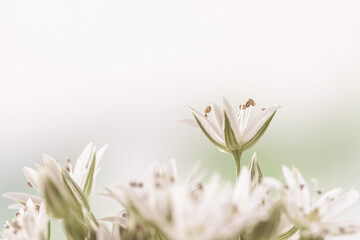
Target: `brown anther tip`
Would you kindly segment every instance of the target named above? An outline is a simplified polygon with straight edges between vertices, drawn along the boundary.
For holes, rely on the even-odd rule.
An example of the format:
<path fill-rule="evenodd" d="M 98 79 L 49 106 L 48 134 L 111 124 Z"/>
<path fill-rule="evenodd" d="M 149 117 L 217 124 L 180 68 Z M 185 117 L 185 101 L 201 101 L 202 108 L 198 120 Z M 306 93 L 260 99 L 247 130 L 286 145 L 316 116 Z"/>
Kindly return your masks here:
<path fill-rule="evenodd" d="M 205 112 L 204 116 L 205 114 L 205 117 L 209 117 L 208 116 Z"/>
<path fill-rule="evenodd" d="M 67 172 L 70 172 L 70 167 L 68 166 L 66 166 L 65 169 Z"/>
<path fill-rule="evenodd" d="M 37 204 L 35 208 L 38 212 L 40 210 L 40 206 L 38 205 Z"/>
<path fill-rule="evenodd" d="M 260 109 L 263 111 L 267 109 L 265 108 Z"/>
<path fill-rule="evenodd" d="M 58 163 L 61 161 L 57 160 L 55 161 Z"/>
<path fill-rule="evenodd" d="M 69 158 L 70 157 L 66 158 L 66 161 L 68 164 L 71 163 L 71 159 Z"/>
<path fill-rule="evenodd" d="M 302 184 L 299 186 L 301 190 L 303 190 L 305 186 L 306 185 Z"/>
<path fill-rule="evenodd" d="M 137 183 L 133 181 L 132 181 L 129 183 L 130 187 L 136 187 L 137 185 Z"/>
<path fill-rule="evenodd" d="M 322 192 L 321 190 L 317 190 L 316 192 L 319 196 L 320 194 L 321 196 Z"/>
<path fill-rule="evenodd" d="M 20 214 L 18 211 L 15 216 L 18 217 Z"/>
<path fill-rule="evenodd" d="M 246 102 L 245 106 L 248 107 L 252 106 L 250 105 L 252 104 L 248 101 L 249 102 Z"/>
<path fill-rule="evenodd" d="M 212 108 L 210 105 L 208 106 L 204 109 L 204 113 L 206 114 L 211 112 Z"/>
<path fill-rule="evenodd" d="M 124 212 L 122 215 L 123 218 L 126 218 L 127 216 L 126 212 L 125 214 Z"/>
<path fill-rule="evenodd" d="M 5 229 L 9 229 L 11 227 L 7 224 L 5 224 L 4 227 Z"/>
<path fill-rule="evenodd" d="M 139 184 L 138 182 L 138 187 L 142 188 L 143 187 L 143 183 L 141 181 Z"/>
<path fill-rule="evenodd" d="M 254 100 L 253 99 L 249 99 L 248 102 L 248 104 L 249 102 L 251 106 L 255 106 L 256 104 Z"/>
<path fill-rule="evenodd" d="M 30 182 L 29 180 L 28 183 L 27 181 L 28 186 L 32 188 L 33 187 L 31 183 Z"/>

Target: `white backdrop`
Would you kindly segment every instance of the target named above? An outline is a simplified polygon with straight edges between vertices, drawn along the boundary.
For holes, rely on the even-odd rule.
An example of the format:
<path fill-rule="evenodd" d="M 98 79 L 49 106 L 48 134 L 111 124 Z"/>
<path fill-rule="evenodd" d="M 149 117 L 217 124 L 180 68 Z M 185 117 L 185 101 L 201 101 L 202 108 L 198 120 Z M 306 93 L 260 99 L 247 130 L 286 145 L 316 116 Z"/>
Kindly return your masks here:
<path fill-rule="evenodd" d="M 269 175 L 279 175 L 280 164 L 294 164 L 302 167 L 302 172 L 309 172 L 308 177 L 317 177 L 328 186 L 360 187 L 358 172 L 359 168 L 360 101 L 358 80 L 360 76 L 360 1 L 302 0 L 256 0 L 236 1 L 194 0 L 172 1 L 168 0 L 106 1 L 0 0 L 0 160 L 0 192 L 26 189 L 26 184 L 21 172 L 21 166 L 41 161 L 41 154 L 45 152 L 62 160 L 69 156 L 74 158 L 90 140 L 99 145 L 110 143 L 103 165 L 103 175 L 99 175 L 100 186 L 143 176 L 149 163 L 155 160 L 164 162 L 173 157 L 178 158 L 184 172 L 192 161 L 209 156 L 223 157 L 198 132 L 179 125 L 175 120 L 182 117 L 191 117 L 184 104 L 189 104 L 201 109 L 212 101 L 220 101 L 222 96 L 226 96 L 235 104 L 252 97 L 263 107 L 283 102 L 285 107 L 278 115 L 267 137 L 258 145 L 261 151 L 275 157 Z M 210 172 L 217 170 L 231 179 L 233 166 L 229 160 L 222 169 L 218 160 L 210 158 Z M 0 223 L 13 216 L 13 212 L 1 210 Z M 9 201 L 0 199 L 0 206 L 3 210 Z M 100 206 L 98 212 L 112 210 L 107 206 Z M 360 208 L 357 204 L 356 210 L 347 215 L 357 216 Z"/>

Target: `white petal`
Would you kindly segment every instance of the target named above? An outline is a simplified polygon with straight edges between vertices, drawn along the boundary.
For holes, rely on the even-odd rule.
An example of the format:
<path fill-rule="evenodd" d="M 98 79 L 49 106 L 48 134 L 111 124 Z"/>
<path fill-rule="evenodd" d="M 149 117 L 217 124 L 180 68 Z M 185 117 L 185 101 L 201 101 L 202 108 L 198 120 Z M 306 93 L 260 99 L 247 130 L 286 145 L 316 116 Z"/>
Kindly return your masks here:
<path fill-rule="evenodd" d="M 218 128 L 222 135 L 223 135 L 224 127 L 224 114 L 222 110 L 221 110 L 219 106 L 214 103 L 212 103 L 213 112 L 212 110 L 215 119 L 216 119 L 218 126 Z"/>
<path fill-rule="evenodd" d="M 329 219 L 329 220 L 334 218 L 351 206 L 359 199 L 359 192 L 355 190 L 351 190 L 349 191 L 333 201 L 327 212 L 324 213 L 323 218 L 325 219 Z"/>
<path fill-rule="evenodd" d="M 103 225 L 100 225 L 99 230 L 98 228 L 96 239 L 101 240 L 110 240 L 111 238 L 111 234 L 107 228 Z"/>
<path fill-rule="evenodd" d="M 237 142 L 240 144 L 241 137 L 240 134 L 240 128 L 238 118 L 234 109 L 225 97 L 223 99 L 223 107 L 229 119 L 231 126 L 236 138 Z"/>
<path fill-rule="evenodd" d="M 192 119 L 179 119 L 178 121 L 186 124 L 196 128 L 200 128 L 199 127 L 196 121 Z"/>
<path fill-rule="evenodd" d="M 8 206 L 9 209 L 13 209 L 18 210 L 24 207 L 24 205 L 20 203 L 15 203 Z"/>
<path fill-rule="evenodd" d="M 195 115 L 202 124 L 207 132 L 208 132 L 215 141 L 222 145 L 225 145 L 225 143 L 222 135 L 220 131 L 216 128 L 212 122 L 195 109 L 189 106 L 188 107 Z"/>
<path fill-rule="evenodd" d="M 126 218 L 125 218 L 121 216 L 106 216 L 101 218 L 98 220 L 106 221 L 121 225 L 122 226 L 126 226 L 127 222 Z"/>
<path fill-rule="evenodd" d="M 263 111 L 260 113 L 253 119 L 247 124 L 247 126 L 244 131 L 242 138 L 242 143 L 245 143 L 252 139 L 264 124 L 268 119 L 270 117 L 271 117 L 274 112 L 280 108 L 280 106 L 276 106 L 278 107 L 273 107 Z"/>
<path fill-rule="evenodd" d="M 175 159 L 171 159 L 167 166 L 166 173 L 166 178 L 169 183 L 175 183 L 177 179 L 177 168 Z"/>
<path fill-rule="evenodd" d="M 38 173 L 34 169 L 26 167 L 23 167 L 23 172 L 25 176 L 32 186 L 32 187 L 38 191 L 39 191 L 40 186 L 39 184 Z"/>
<path fill-rule="evenodd" d="M 4 193 L 3 196 L 10 199 L 18 202 L 23 203 L 25 204 L 28 200 L 30 197 L 35 204 L 40 205 L 42 201 L 42 198 L 37 196 L 20 192 L 7 192 L 9 193 Z"/>
<path fill-rule="evenodd" d="M 358 232 L 360 229 L 360 223 L 356 221 L 335 221 L 333 222 L 323 222 L 321 223 L 322 227 L 322 232 L 326 235 L 340 235 Z"/>
<path fill-rule="evenodd" d="M 102 158 L 108 146 L 107 144 L 106 144 L 97 151 L 96 152 L 96 166 L 95 168 L 97 169 L 101 160 L 102 160 Z"/>
<path fill-rule="evenodd" d="M 77 160 L 74 169 L 74 173 L 73 178 L 76 182 L 76 183 L 80 185 L 86 171 L 86 167 L 89 162 L 90 162 L 94 151 L 94 147 L 93 143 L 89 143 L 83 150 Z"/>
<path fill-rule="evenodd" d="M 244 200 L 249 198 L 251 182 L 251 177 L 249 173 L 249 171 L 247 167 L 242 167 L 241 171 L 236 184 L 234 191 L 233 202 L 236 203 L 241 202 L 241 200 Z"/>

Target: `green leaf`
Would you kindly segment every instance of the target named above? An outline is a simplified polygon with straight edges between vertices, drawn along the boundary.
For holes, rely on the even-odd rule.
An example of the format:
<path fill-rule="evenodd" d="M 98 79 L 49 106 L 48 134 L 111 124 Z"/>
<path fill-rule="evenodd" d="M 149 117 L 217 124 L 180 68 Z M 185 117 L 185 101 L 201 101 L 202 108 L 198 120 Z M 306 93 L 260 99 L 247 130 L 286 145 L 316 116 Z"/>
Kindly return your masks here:
<path fill-rule="evenodd" d="M 226 146 L 232 151 L 241 149 L 240 148 L 240 146 L 237 141 L 233 130 L 230 123 L 229 119 L 225 111 L 224 112 L 224 121 L 225 125 L 224 132 Z"/>
<path fill-rule="evenodd" d="M 251 139 L 246 143 L 242 145 L 242 147 L 245 151 L 246 150 L 252 147 L 262 136 L 265 132 L 269 125 L 276 112 L 275 110 L 274 113 L 269 117 L 256 134 L 255 134 L 253 138 Z"/>
<path fill-rule="evenodd" d="M 208 138 L 212 143 L 222 150 L 226 152 L 229 152 L 227 148 L 219 143 L 213 139 L 211 135 L 207 132 L 205 128 L 198 118 L 197 118 L 195 114 L 193 114 L 198 125 L 203 132 Z"/>
<path fill-rule="evenodd" d="M 94 152 L 93 157 L 89 171 L 86 179 L 83 191 L 88 200 L 89 198 L 93 188 L 93 182 L 95 170 L 96 162 L 96 152 Z"/>

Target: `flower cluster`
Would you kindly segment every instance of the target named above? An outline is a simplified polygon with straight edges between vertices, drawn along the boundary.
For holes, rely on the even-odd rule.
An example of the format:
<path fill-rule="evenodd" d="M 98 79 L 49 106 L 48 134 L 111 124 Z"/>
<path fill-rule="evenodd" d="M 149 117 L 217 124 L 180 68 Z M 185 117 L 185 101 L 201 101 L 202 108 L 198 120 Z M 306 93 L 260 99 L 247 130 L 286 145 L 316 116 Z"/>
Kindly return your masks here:
<path fill-rule="evenodd" d="M 97 217 L 92 213 L 89 202 L 93 191 L 100 161 L 105 150 L 106 146 L 97 151 L 93 144 L 89 144 L 83 151 L 73 167 L 69 158 L 64 167 L 55 159 L 47 155 L 43 155 L 43 162 L 37 166 L 37 170 L 25 167 L 23 171 L 28 181 L 28 185 L 36 190 L 40 195 L 32 195 L 16 192 L 3 194 L 16 202 L 9 207 L 18 211 L 12 223 L 6 223 L 1 235 L 4 240 L 49 240 L 51 234 L 50 221 L 61 221 L 67 240 L 126 240 L 130 239 L 179 240 L 187 239 L 195 240 L 328 240 L 335 236 L 354 233 L 360 230 L 360 222 L 337 220 L 336 217 L 355 203 L 359 197 L 359 192 L 354 189 L 344 192 L 340 187 L 326 192 L 322 192 L 314 179 L 314 187 L 309 187 L 299 170 L 294 167 L 282 166 L 283 182 L 271 177 L 263 177 L 255 152 L 248 166 L 240 166 L 241 153 L 255 144 L 264 133 L 279 107 L 265 109 L 250 121 L 250 112 L 256 103 L 251 99 L 240 105 L 237 113 L 224 98 L 223 111 L 215 104 L 206 107 L 203 114 L 192 108 L 195 120 L 181 120 L 184 122 L 200 128 L 207 137 L 222 151 L 232 155 L 236 164 L 237 178 L 235 182 L 224 181 L 216 173 L 208 175 L 202 174 L 197 166 L 184 178 L 178 176 L 176 161 L 172 159 L 165 167 L 156 162 L 150 166 L 147 178 L 143 181 L 133 181 L 126 184 L 117 184 L 105 188 L 103 194 L 119 203 L 119 208 L 114 210 L 114 214 L 110 216 Z"/>

